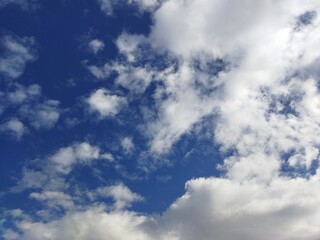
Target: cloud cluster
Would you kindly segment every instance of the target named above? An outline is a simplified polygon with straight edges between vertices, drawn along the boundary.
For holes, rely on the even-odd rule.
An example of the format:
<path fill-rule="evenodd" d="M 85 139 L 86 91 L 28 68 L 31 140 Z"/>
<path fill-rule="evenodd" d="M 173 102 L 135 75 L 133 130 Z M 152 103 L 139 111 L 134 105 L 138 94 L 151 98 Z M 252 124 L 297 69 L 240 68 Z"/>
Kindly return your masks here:
<path fill-rule="evenodd" d="M 151 239 L 316 239 L 319 235 L 319 195 L 315 192 L 319 185 L 319 116 L 320 99 L 318 83 L 319 73 L 316 67 L 319 63 L 319 54 L 314 50 L 320 42 L 320 20 L 318 14 L 320 7 L 317 1 L 258 1 L 210 1 L 206 0 L 190 1 L 165 1 L 154 14 L 154 23 L 149 36 L 129 35 L 121 35 L 117 42 L 119 52 L 126 56 L 128 63 L 139 62 L 144 56 L 141 45 L 152 49 L 154 54 L 168 52 L 172 57 L 177 59 L 177 66 L 158 77 L 153 77 L 152 81 L 161 81 L 153 96 L 157 107 L 157 115 L 146 123 L 151 152 L 164 154 L 169 151 L 182 135 L 190 133 L 196 124 L 200 124 L 205 116 L 215 115 L 212 125 L 212 136 L 215 142 L 219 144 L 222 155 L 226 156 L 223 163 L 217 166 L 226 173 L 223 178 L 196 179 L 188 182 L 186 193 L 180 198 L 158 219 L 149 218 L 146 224 L 150 229 L 140 228 Z M 153 76 L 161 75 L 159 70 Z"/>
<path fill-rule="evenodd" d="M 33 37 L 21 37 L 11 34 L 2 36 L 0 42 L 3 53 L 0 59 L 0 74 L 4 80 L 10 79 L 11 81 L 3 81 L 3 88 L 0 93 L 1 97 L 0 104 L 1 102 L 0 113 L 4 119 L 0 125 L 0 132 L 9 134 L 19 141 L 28 131 L 29 127 L 37 129 L 50 129 L 55 126 L 59 119 L 61 111 L 59 106 L 60 102 L 56 100 L 46 99 L 42 96 L 41 87 L 37 84 L 31 84 L 28 86 L 15 82 L 24 72 L 27 64 L 36 60 L 37 58 L 37 43 Z"/>
<path fill-rule="evenodd" d="M 231 0 L 177 0 L 163 2 L 153 14 L 154 23 L 149 36 L 121 35 L 116 43 L 120 53 L 126 57 L 126 63 L 106 65 L 101 68 L 92 66 L 89 70 L 104 79 L 115 66 L 130 67 L 130 72 L 153 70 L 150 80 L 141 74 L 146 81 L 144 91 L 152 80 L 159 82 L 153 95 L 157 112 L 155 117 L 144 123 L 151 153 L 166 154 L 184 134 L 188 134 L 207 116 L 214 115 L 212 126 L 212 138 L 219 146 L 225 161 L 218 166 L 225 173 L 219 178 L 200 178 L 187 181 L 185 194 L 179 198 L 163 213 L 158 216 L 143 215 L 124 209 L 134 202 L 143 199 L 122 184 L 98 188 L 88 194 L 93 200 L 101 197 L 112 198 L 115 204 L 111 210 L 102 205 L 89 206 L 85 209 L 74 210 L 69 197 L 61 192 L 69 185 L 63 176 L 69 174 L 76 164 L 87 164 L 104 157 L 98 148 L 86 143 L 76 144 L 63 148 L 47 158 L 49 164 L 40 171 L 33 169 L 26 170 L 20 184 L 27 188 L 40 188 L 45 192 L 35 193 L 30 196 L 51 206 L 60 206 L 67 210 L 63 216 L 43 223 L 34 219 L 15 219 L 17 231 L 7 230 L 3 236 L 7 239 L 122 239 L 171 240 L 214 239 L 219 240 L 244 239 L 318 240 L 320 234 L 319 151 L 320 117 L 319 72 L 318 68 L 320 56 L 317 48 L 320 42 L 320 20 L 317 16 L 320 6 L 317 0 L 300 1 L 296 0 L 273 1 Z M 87 102 L 91 111 L 97 112 L 103 117 L 115 116 L 127 100 L 104 89 L 98 89 L 88 97 Z M 150 54 L 169 54 L 173 67 L 158 67 L 134 65 L 146 56 L 141 46 L 149 47 Z M 112 2 L 100 0 L 102 10 L 110 14 Z M 121 78 L 116 82 L 132 91 L 138 93 L 127 81 Z"/>
<path fill-rule="evenodd" d="M 270 239 L 296 240 L 300 239 L 313 240 L 318 238 L 320 221 L 318 204 L 320 196 L 317 190 L 319 186 L 319 175 L 309 180 L 301 178 L 294 179 L 284 178 L 277 178 L 267 185 L 249 181 L 242 183 L 226 179 L 197 179 L 189 181 L 186 185 L 186 193 L 172 204 L 168 210 L 161 216 L 142 216 L 133 212 L 118 210 L 107 211 L 104 207 L 93 207 L 80 211 L 71 211 L 58 220 L 45 223 L 38 222 L 25 219 L 18 222 L 17 227 L 24 234 L 13 239 L 59 239 L 63 240 L 71 238 L 80 239 L 126 239 L 171 240 L 207 239 L 230 240 L 235 238 L 243 240 Z M 118 199 L 131 199 L 132 194 L 120 184 L 102 189 L 98 189 L 96 194 L 105 194 L 114 196 Z M 57 194 L 50 194 L 32 196 L 42 200 L 55 198 Z M 61 196 L 60 200 L 65 200 L 60 204 L 69 204 L 66 196 Z M 304 194 L 300 194 L 303 188 Z"/>
<path fill-rule="evenodd" d="M 30 128 L 39 130 L 42 129 L 51 129 L 56 125 L 60 117 L 61 111 L 59 106 L 60 102 L 56 100 L 47 99 L 42 96 L 41 87 L 37 84 L 33 84 L 26 86 L 16 83 L 12 83 L 2 94 L 2 99 L 0 100 L 2 109 L 1 108 L 0 114 L 5 120 L 1 123 L 0 132 L 7 133 L 13 136 L 18 140 L 28 133 Z"/>

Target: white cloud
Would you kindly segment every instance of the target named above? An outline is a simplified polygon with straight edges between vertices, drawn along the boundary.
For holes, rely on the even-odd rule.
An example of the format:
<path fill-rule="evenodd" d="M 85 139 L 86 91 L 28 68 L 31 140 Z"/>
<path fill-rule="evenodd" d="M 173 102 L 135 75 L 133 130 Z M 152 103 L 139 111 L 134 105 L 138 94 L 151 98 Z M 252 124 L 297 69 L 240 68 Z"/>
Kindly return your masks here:
<path fill-rule="evenodd" d="M 92 146 L 92 145 L 86 142 L 77 143 L 67 147 L 61 148 L 55 153 L 49 157 L 50 161 L 53 162 L 55 167 L 57 171 L 62 173 L 67 174 L 71 171 L 74 165 L 78 163 L 83 164 L 90 164 L 93 160 L 104 159 L 109 161 L 113 161 L 113 156 L 108 153 L 101 153 L 100 148 L 96 146 Z"/>
<path fill-rule="evenodd" d="M 16 187 L 13 188 L 14 191 L 19 191 L 27 189 L 37 188 L 41 188 L 46 184 L 47 184 L 49 176 L 44 172 L 45 173 L 38 171 L 25 168 L 24 168 L 22 172 L 22 176 Z"/>
<path fill-rule="evenodd" d="M 60 116 L 59 101 L 55 100 L 47 100 L 42 103 L 39 103 L 35 105 L 23 105 L 20 109 L 20 114 L 29 119 L 31 125 L 37 129 L 42 129 L 40 128 L 48 129 L 53 128 L 56 124 L 58 121 Z"/>
<path fill-rule="evenodd" d="M 125 4 L 133 6 L 137 6 L 138 8 L 141 12 L 146 11 L 154 11 L 159 4 L 160 2 L 160 0 L 97 0 L 99 5 L 100 5 L 101 10 L 108 16 L 111 16 L 113 13 L 115 7 L 117 7 L 117 5 L 121 5 L 120 6 Z"/>
<path fill-rule="evenodd" d="M 107 15 L 112 15 L 113 11 L 113 0 L 98 0 L 98 2 L 102 11 Z"/>
<path fill-rule="evenodd" d="M 59 239 L 63 240 L 71 238 L 89 240 L 94 235 L 94 239 L 120 239 L 179 240 L 204 239 L 231 240 L 236 238 L 241 240 L 268 239 L 298 240 L 302 239 L 316 240 L 320 234 L 319 229 L 320 222 L 318 201 L 320 200 L 318 175 L 308 180 L 301 178 L 292 179 L 283 177 L 275 178 L 268 184 L 264 184 L 252 181 L 239 182 L 221 178 L 196 179 L 189 181 L 186 185 L 186 193 L 172 204 L 168 210 L 160 216 L 141 216 L 136 213 L 120 210 L 108 211 L 100 207 L 89 207 L 84 211 L 71 211 L 57 220 L 46 222 L 33 222 L 29 220 L 17 221 L 18 229 L 24 234 L 18 239 Z M 119 184 L 114 187 L 98 189 L 97 193 L 117 199 L 133 200 L 132 193 Z M 41 199 L 48 199 L 39 195 Z M 80 232 L 78 226 L 82 226 Z"/>
<path fill-rule="evenodd" d="M 14 4 L 19 6 L 23 9 L 25 10 L 32 9 L 36 8 L 38 4 L 38 0 L 27 0 L 29 1 L 23 0 L 0 0 L 0 8 L 4 7 L 8 5 Z"/>
<path fill-rule="evenodd" d="M 51 161 L 54 163 L 57 170 L 58 171 L 66 174 L 70 172 L 71 171 L 73 166 L 76 162 L 77 159 L 73 149 L 73 147 L 67 147 L 59 149 L 55 154 L 54 154 L 50 157 L 50 161 Z"/>
<path fill-rule="evenodd" d="M 95 198 L 99 197 L 106 198 L 112 198 L 114 202 L 114 208 L 117 210 L 125 209 L 131 206 L 132 203 L 135 202 L 142 201 L 143 197 L 138 194 L 131 191 L 128 187 L 121 183 L 119 184 L 113 185 L 105 187 L 100 187 L 89 193 L 90 198 L 94 199 Z"/>
<path fill-rule="evenodd" d="M 45 191 L 40 193 L 34 192 L 29 195 L 29 197 L 44 203 L 45 204 L 50 208 L 62 207 L 64 209 L 70 210 L 74 208 L 75 207 L 71 196 L 62 192 L 52 191 Z"/>
<path fill-rule="evenodd" d="M 6 132 L 12 135 L 18 140 L 20 140 L 21 139 L 23 135 L 27 133 L 27 129 L 24 125 L 19 119 L 15 118 L 11 118 L 11 119 L 4 123 L 0 125 L 0 131 Z"/>
<path fill-rule="evenodd" d="M 0 73 L 4 74 L 4 75 L 14 79 L 19 77 L 24 71 L 25 67 L 27 63 L 36 60 L 36 49 L 35 45 L 36 45 L 34 38 L 30 37 L 25 37 L 21 38 L 16 36 L 10 35 L 6 35 L 1 38 L 1 47 L 3 48 L 4 52 L 0 58 Z"/>
<path fill-rule="evenodd" d="M 138 6 L 141 11 L 151 11 L 155 10 L 156 7 L 160 5 L 161 0 L 128 0 L 128 3 L 133 4 L 139 5 Z"/>
<path fill-rule="evenodd" d="M 125 240 L 145 240 L 149 239 L 145 233 L 138 228 L 144 223 L 145 218 L 136 214 L 128 212 L 111 212 L 109 213 L 105 212 L 103 208 L 99 207 L 94 207 L 82 212 L 71 212 L 66 214 L 61 220 L 50 222 L 47 224 L 39 222 L 21 221 L 18 225 L 18 229 L 24 234 L 14 239 L 25 240 L 38 240 L 42 239 L 55 240 L 57 239 L 62 240 L 73 239 L 84 240 L 93 239 L 100 240 L 107 239 L 114 240 L 118 239 Z"/>
<path fill-rule="evenodd" d="M 125 64 L 113 63 L 110 64 L 108 63 L 102 66 L 88 65 L 84 66 L 89 70 L 91 74 L 95 76 L 96 78 L 104 80 L 108 78 L 113 72 L 117 74 L 116 80 L 116 84 L 117 84 L 129 90 L 134 93 L 140 94 L 144 92 L 154 78 L 161 77 L 161 73 L 156 72 L 151 68 L 146 66 L 144 67 L 134 67 L 130 65 L 133 64 L 129 62 Z"/>
<path fill-rule="evenodd" d="M 99 89 L 95 91 L 88 97 L 87 102 L 89 106 L 91 111 L 96 112 L 98 112 L 100 116 L 104 118 L 107 117 L 111 116 L 115 116 L 126 103 L 126 99 L 123 97 L 117 95 L 113 95 L 110 93 L 105 89 Z"/>
<path fill-rule="evenodd" d="M 125 32 L 124 32 L 117 38 L 116 43 L 116 45 L 118 49 L 118 50 L 121 54 L 125 55 L 129 63 L 130 62 L 134 62 L 136 59 L 135 52 L 138 46 L 142 44 L 145 40 L 145 37 L 141 35 L 131 35 Z"/>
<path fill-rule="evenodd" d="M 318 1 L 254 1 L 208 0 L 190 1 L 178 0 L 164 2 L 154 15 L 154 24 L 150 36 L 142 40 L 132 39 L 132 43 L 118 44 L 119 50 L 124 52 L 130 62 L 136 61 L 135 50 L 141 41 L 147 41 L 157 51 L 167 51 L 180 60 L 176 71 L 169 71 L 161 80 L 163 84 L 157 90 L 154 96 L 159 111 L 156 120 L 146 123 L 150 141 L 150 147 L 153 152 L 164 153 L 184 134 L 191 132 L 192 128 L 207 115 L 217 114 L 213 128 L 215 141 L 228 156 L 220 166 L 226 171 L 222 178 L 193 179 L 186 184 L 186 193 L 172 204 L 169 209 L 159 216 L 140 216 L 136 213 L 121 210 L 132 197 L 131 191 L 122 186 L 102 188 L 96 192 L 119 201 L 118 210 L 109 212 L 101 208 L 92 207 L 80 212 L 70 212 L 57 220 L 45 223 L 26 221 L 17 223 L 22 235 L 18 239 L 91 239 L 94 233 L 95 239 L 165 239 L 186 240 L 190 239 L 245 240 L 257 239 L 308 240 L 318 240 L 320 233 L 320 194 L 318 190 L 320 186 L 319 170 L 312 169 L 312 162 L 317 167 L 319 159 L 320 132 L 318 76 L 319 52 L 315 51 L 320 43 L 320 20 L 317 16 L 297 29 L 297 19 L 307 11 L 320 11 Z M 114 115 L 118 112 L 116 96 L 112 102 L 107 90 L 99 89 L 89 97 L 88 103 L 103 116 Z M 75 150 L 72 146 L 57 153 L 65 156 L 66 162 L 55 161 L 65 170 L 75 162 Z M 211 75 L 209 62 L 218 58 L 229 64 L 227 70 L 216 75 Z M 195 67 L 194 61 L 198 61 L 208 67 Z M 89 156 L 94 156 L 95 151 L 89 151 Z M 283 172 L 281 167 L 287 167 L 288 171 Z"/>
<path fill-rule="evenodd" d="M 54 127 L 59 120 L 61 111 L 59 107 L 59 101 L 55 100 L 44 100 L 41 91 L 41 87 L 37 84 L 33 84 L 26 86 L 16 83 L 14 83 L 8 87 L 8 89 L 4 94 L 1 102 L 3 114 L 8 114 L 12 118 L 11 116 L 13 112 L 19 117 L 20 124 L 16 121 L 11 121 L 10 126 L 6 125 L 12 130 L 17 130 L 16 133 L 20 133 L 16 136 L 21 135 L 19 138 L 27 132 L 26 130 L 31 128 L 30 126 L 37 129 L 49 129 Z M 22 127 L 22 121 L 24 126 Z"/>
<path fill-rule="evenodd" d="M 292 139 L 301 131 L 318 132 L 315 119 L 318 112 L 318 91 L 316 86 L 314 65 L 317 61 L 318 55 L 313 50 L 319 42 L 319 18 L 313 17 L 296 29 L 297 21 L 307 12 L 316 12 L 319 7 L 315 1 L 297 2 L 288 7 L 289 3 L 264 1 L 254 2 L 244 0 L 236 4 L 231 1 L 165 1 L 154 14 L 154 23 L 149 36 L 145 37 L 125 33 L 120 35 L 117 41 L 118 50 L 127 57 L 128 62 L 134 62 L 141 58 L 140 45 L 150 44 L 157 51 L 168 52 L 179 60 L 178 69 L 170 71 L 158 78 L 165 86 L 158 87 L 154 96 L 158 111 L 156 120 L 147 123 L 147 133 L 150 138 L 150 147 L 153 152 L 166 153 L 179 138 L 188 132 L 207 115 L 219 113 L 215 133 L 216 141 L 221 144 L 222 150 L 235 149 L 247 159 L 250 150 L 253 146 L 258 153 L 265 154 L 265 146 L 277 151 L 273 157 L 277 162 L 282 153 L 297 147 L 297 155 L 304 156 L 301 152 L 306 151 L 312 141 L 313 148 L 317 148 L 317 140 L 310 134 L 298 141 Z M 290 100 L 292 105 L 299 117 L 281 113 L 273 113 L 272 104 L 288 109 L 281 101 L 294 95 L 303 96 L 302 101 Z M 211 76 L 210 62 L 220 59 L 227 64 L 226 70 Z M 275 130 L 288 125 L 298 124 L 300 129 L 291 129 L 286 132 Z M 308 154 L 308 167 L 314 159 L 315 154 Z M 296 72 L 302 72 L 302 77 L 290 78 Z M 303 76 L 313 75 L 307 82 Z M 200 62 L 200 67 L 195 67 L 195 61 Z M 249 14 L 249 9 L 254 9 L 254 14 Z M 254 146 L 253 142 L 258 142 L 259 146 Z M 159 76 L 154 73 L 151 78 Z M 284 81 L 288 76 L 290 81 Z M 270 142 L 269 138 L 276 139 Z M 127 83 L 129 78 L 125 77 Z"/>
<path fill-rule="evenodd" d="M 206 116 L 213 113 L 215 105 L 215 97 L 212 95 L 207 96 L 202 94 L 201 90 L 196 88 L 193 82 L 196 77 L 197 79 L 196 72 L 191 69 L 187 66 L 181 66 L 177 72 L 167 74 L 167 75 L 164 81 L 165 85 L 166 85 L 164 89 L 158 89 L 158 92 L 153 96 L 159 106 L 158 119 L 153 122 L 149 122 L 147 126 L 147 133 L 151 139 L 150 146 L 151 151 L 158 153 L 165 153 L 169 151 L 174 143 L 184 134 L 189 132 L 196 123 Z"/>
<path fill-rule="evenodd" d="M 121 146 L 125 153 L 130 154 L 128 153 L 132 153 L 132 151 L 134 151 L 135 146 L 133 141 L 131 137 L 125 137 L 121 139 Z"/>
<path fill-rule="evenodd" d="M 56 165 L 52 164 L 52 162 L 47 158 L 42 160 L 36 159 L 34 164 L 23 168 L 20 179 L 17 181 L 17 185 L 10 189 L 14 192 L 21 192 L 28 189 L 37 190 L 48 191 L 52 191 L 57 192 L 64 191 L 70 187 L 69 183 L 65 177 L 65 173 L 60 172 Z"/>
<path fill-rule="evenodd" d="M 319 234 L 319 229 L 320 219 L 318 214 L 319 208 L 316 203 L 319 199 L 319 194 L 314 192 L 319 185 L 318 179 L 309 180 L 303 179 L 274 178 L 269 184 L 260 184 L 256 182 L 248 181 L 242 183 L 226 179 L 212 179 L 200 179 L 192 180 L 187 183 L 187 192 L 172 205 L 163 216 L 164 231 L 176 236 L 176 239 L 226 239 L 224 240 L 239 239 L 247 240 L 254 239 L 282 239 L 286 240 L 293 239 L 316 239 Z M 304 189 L 305 195 L 301 194 L 301 189 Z"/>
<path fill-rule="evenodd" d="M 130 90 L 134 93 L 143 93 L 149 85 L 154 77 L 155 77 L 153 69 L 149 69 L 145 67 L 134 67 L 118 65 L 115 65 L 112 67 L 114 71 L 118 73 L 118 75 L 116 79 L 116 84 L 117 84 Z"/>
<path fill-rule="evenodd" d="M 92 53 L 96 55 L 98 53 L 104 49 L 105 45 L 102 40 L 96 39 L 92 39 L 94 40 L 91 40 L 88 44 L 89 49 Z"/>
<path fill-rule="evenodd" d="M 27 87 L 24 86 L 19 84 L 16 84 L 16 89 L 13 90 L 15 91 L 8 92 L 8 99 L 11 103 L 16 104 L 20 104 L 26 101 L 28 101 L 35 98 L 40 96 L 41 94 L 41 87 L 37 84 L 33 84 Z"/>
<path fill-rule="evenodd" d="M 109 64 L 105 64 L 104 66 L 100 67 L 93 65 L 86 65 L 86 63 L 85 62 L 85 67 L 89 70 L 91 74 L 95 76 L 96 78 L 101 79 L 106 79 L 111 74 L 112 68 L 111 70 Z"/>

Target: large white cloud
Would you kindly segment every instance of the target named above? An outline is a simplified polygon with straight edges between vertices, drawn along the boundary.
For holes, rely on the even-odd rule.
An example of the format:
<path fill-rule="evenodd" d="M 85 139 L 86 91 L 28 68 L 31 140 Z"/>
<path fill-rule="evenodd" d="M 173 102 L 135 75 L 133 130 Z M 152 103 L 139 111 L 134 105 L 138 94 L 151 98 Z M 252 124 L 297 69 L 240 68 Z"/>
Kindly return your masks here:
<path fill-rule="evenodd" d="M 147 123 L 151 152 L 166 153 L 182 135 L 190 132 L 195 124 L 199 123 L 206 115 L 215 113 L 214 139 L 221 147 L 222 153 L 233 153 L 219 167 L 227 172 L 224 179 L 200 179 L 189 182 L 187 193 L 173 205 L 163 216 L 164 222 L 169 221 L 167 231 L 173 239 L 265 239 L 296 239 L 317 239 L 319 224 L 319 210 L 316 204 L 320 197 L 314 192 L 320 182 L 315 170 L 319 162 L 319 91 L 318 86 L 319 72 L 315 69 L 319 62 L 319 53 L 314 50 L 320 42 L 320 20 L 317 14 L 320 10 L 318 1 L 209 1 L 205 0 L 195 1 L 165 1 L 154 14 L 154 24 L 148 37 L 120 35 L 118 42 L 118 49 L 127 56 L 128 62 L 138 61 L 140 44 L 150 44 L 157 51 L 169 52 L 179 60 L 178 70 L 170 72 L 161 79 L 164 84 L 163 88 L 158 88 L 154 98 L 157 102 L 158 118 Z M 224 71 L 215 76 L 210 75 L 210 63 L 220 59 L 227 65 Z M 211 94 L 204 94 L 198 85 L 199 81 Z M 195 67 L 195 62 L 200 62 L 200 67 Z M 282 168 L 289 169 L 282 173 Z"/>
<path fill-rule="evenodd" d="M 275 178 L 268 184 L 263 184 L 253 181 L 238 182 L 226 179 L 211 178 L 207 179 L 202 178 L 189 181 L 186 185 L 187 192 L 173 203 L 167 211 L 161 216 L 142 216 L 133 212 L 118 210 L 109 211 L 102 207 L 89 206 L 86 210 L 76 211 L 70 211 L 60 219 L 45 223 L 33 221 L 29 218 L 17 219 L 17 227 L 23 234 L 11 239 L 48 239 L 53 240 L 82 239 L 86 240 L 93 239 L 134 239 L 165 240 L 185 240 L 198 239 L 231 240 L 236 238 L 243 240 L 266 239 L 298 240 L 302 239 L 311 240 L 317 240 L 320 233 L 319 226 L 320 222 L 319 211 L 319 175 L 308 180 L 301 178 L 292 179 L 284 177 Z M 68 207 L 73 206 L 66 195 L 55 193 L 47 193 L 45 194 L 33 194 L 32 197 L 37 198 L 41 201 L 56 199 L 56 203 Z M 109 196 L 128 196 L 128 189 L 124 195 L 122 190 L 116 192 L 117 186 L 104 190 L 98 189 L 97 194 L 105 193 Z M 8 234 L 13 232 L 8 230 Z"/>

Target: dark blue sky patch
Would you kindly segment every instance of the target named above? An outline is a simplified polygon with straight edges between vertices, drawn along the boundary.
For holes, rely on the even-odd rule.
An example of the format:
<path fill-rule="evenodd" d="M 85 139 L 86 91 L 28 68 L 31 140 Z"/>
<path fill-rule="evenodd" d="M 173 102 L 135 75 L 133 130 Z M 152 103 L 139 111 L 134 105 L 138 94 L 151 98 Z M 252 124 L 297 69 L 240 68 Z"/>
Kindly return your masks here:
<path fill-rule="evenodd" d="M 299 16 L 296 23 L 295 30 L 298 30 L 308 25 L 312 24 L 312 23 L 317 16 L 317 12 L 313 10 L 309 10 L 311 11 L 307 11 Z"/>

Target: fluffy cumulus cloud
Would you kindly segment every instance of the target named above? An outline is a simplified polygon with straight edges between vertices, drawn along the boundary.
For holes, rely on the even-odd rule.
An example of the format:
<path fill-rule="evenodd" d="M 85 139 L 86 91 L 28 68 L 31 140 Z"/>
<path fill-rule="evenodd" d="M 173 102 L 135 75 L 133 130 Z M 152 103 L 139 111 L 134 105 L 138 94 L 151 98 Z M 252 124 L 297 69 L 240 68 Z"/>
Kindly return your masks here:
<path fill-rule="evenodd" d="M 126 101 L 125 97 L 123 97 L 109 93 L 108 90 L 104 89 L 99 89 L 95 91 L 87 98 L 87 103 L 89 106 L 90 111 L 95 112 L 96 112 L 103 118 L 116 115 L 126 103 Z"/>
<path fill-rule="evenodd" d="M 315 190 L 319 184 L 319 180 L 317 168 L 319 159 L 319 141 L 317 137 L 320 130 L 318 118 L 319 108 L 319 93 L 318 84 L 319 72 L 315 69 L 319 62 L 319 54 L 314 50 L 320 41 L 319 20 L 318 13 L 320 9 L 317 1 L 221 1 L 178 1 L 165 1 L 154 14 L 154 23 L 149 36 L 121 35 L 117 43 L 119 50 L 126 56 L 129 63 L 138 61 L 141 56 L 141 45 L 151 46 L 155 52 L 169 52 L 178 62 L 178 66 L 156 79 L 164 83 L 157 90 L 153 97 L 157 104 L 158 116 L 148 121 L 146 134 L 150 139 L 150 150 L 159 153 L 166 153 L 181 136 L 188 133 L 207 116 L 215 115 L 212 129 L 214 141 L 219 144 L 221 152 L 227 156 L 218 167 L 226 173 L 223 178 L 197 179 L 188 182 L 186 194 L 180 198 L 156 221 L 159 227 L 153 230 L 163 237 L 151 236 L 152 239 L 292 239 L 317 239 L 319 234 L 319 211 L 317 204 L 319 197 Z M 221 62 L 223 67 L 218 69 Z"/>
<path fill-rule="evenodd" d="M 216 239 L 227 240 L 236 238 L 245 240 L 264 239 L 271 239 L 296 240 L 301 239 L 312 240 L 318 238 L 320 220 L 318 212 L 318 204 L 320 197 L 317 190 L 319 186 L 318 176 L 308 180 L 301 178 L 294 179 L 284 178 L 276 178 L 268 185 L 249 181 L 241 183 L 226 179 L 198 179 L 189 181 L 186 186 L 187 192 L 173 203 L 167 211 L 161 216 L 142 216 L 130 211 L 116 210 L 109 211 L 102 207 L 91 207 L 82 211 L 71 211 L 60 219 L 46 223 L 39 222 L 23 219 L 18 222 L 17 227 L 24 234 L 13 239 L 61 239 L 69 239 L 70 237 L 78 239 L 105 239 L 107 235 L 109 239 L 138 239 L 161 240 L 168 239 L 172 240 L 181 239 L 187 240 L 196 238 L 203 239 Z M 105 189 L 98 189 L 96 194 L 105 194 L 114 196 L 118 199 L 132 199 L 131 193 L 120 185 L 116 185 Z M 49 193 L 45 194 L 33 194 L 32 197 L 37 198 L 41 201 L 58 198 L 60 203 L 69 207 L 74 205 L 68 202 L 69 197 L 56 193 Z M 304 194 L 301 194 L 301 189 L 304 189 Z"/>
<path fill-rule="evenodd" d="M 27 63 L 36 60 L 36 43 L 33 37 L 20 37 L 10 34 L 2 36 L 1 40 L 1 46 L 3 53 L 0 59 L 0 73 L 6 76 L 14 79 L 20 76 L 23 72 Z"/>
<path fill-rule="evenodd" d="M 145 240 L 149 239 L 146 233 L 145 233 L 139 229 L 140 225 L 144 223 L 145 217 L 129 212 L 114 212 L 106 213 L 102 207 L 94 207 L 82 212 L 71 212 L 63 217 L 60 221 L 51 222 L 47 224 L 27 221 L 28 220 L 23 220 L 19 223 L 18 228 L 23 234 L 22 236 L 15 234 L 11 231 L 7 231 L 6 235 L 11 237 L 12 240 L 16 239 L 31 240 L 46 239 L 50 240 L 57 239 L 77 239 L 81 240 L 94 239 L 101 240 L 106 239 L 141 240 Z"/>

